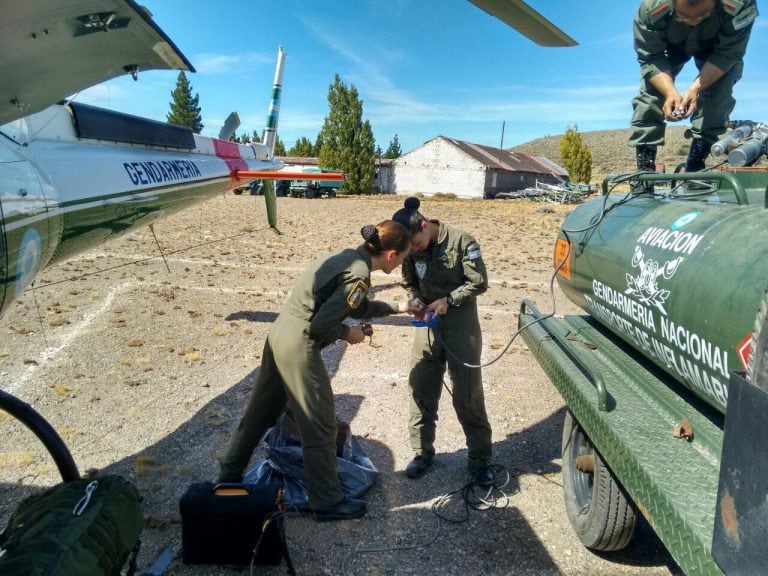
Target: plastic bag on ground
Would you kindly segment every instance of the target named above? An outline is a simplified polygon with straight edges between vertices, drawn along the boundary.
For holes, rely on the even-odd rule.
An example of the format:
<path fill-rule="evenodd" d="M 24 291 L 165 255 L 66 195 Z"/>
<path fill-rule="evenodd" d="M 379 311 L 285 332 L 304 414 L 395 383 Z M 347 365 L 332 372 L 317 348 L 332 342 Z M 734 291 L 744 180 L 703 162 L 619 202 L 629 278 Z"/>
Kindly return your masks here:
<path fill-rule="evenodd" d="M 278 481 L 282 482 L 284 500 L 291 507 L 303 512 L 309 509 L 308 493 L 306 488 L 303 458 L 303 452 L 295 422 L 285 412 L 265 437 L 268 448 L 267 458 L 261 460 L 245 474 L 244 483 L 271 485 Z M 379 472 L 368 457 L 359 441 L 352 436 L 346 423 L 340 422 L 337 443 L 337 464 L 340 486 L 345 497 L 360 498 L 377 480 Z"/>

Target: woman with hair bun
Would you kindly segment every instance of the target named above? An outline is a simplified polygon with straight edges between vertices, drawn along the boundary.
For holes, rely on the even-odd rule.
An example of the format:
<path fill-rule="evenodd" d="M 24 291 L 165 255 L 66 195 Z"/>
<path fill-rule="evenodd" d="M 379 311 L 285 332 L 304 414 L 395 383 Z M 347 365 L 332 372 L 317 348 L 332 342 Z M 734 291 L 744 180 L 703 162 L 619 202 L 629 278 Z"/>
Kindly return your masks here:
<path fill-rule="evenodd" d="M 292 291 L 284 308 L 276 320 L 265 342 L 259 374 L 253 388 L 248 406 L 226 454 L 220 463 L 219 482 L 240 482 L 254 450 L 268 429 L 273 426 L 288 403 L 300 431 L 309 503 L 314 519 L 319 522 L 361 517 L 367 512 L 363 499 L 345 498 L 338 482 L 336 455 L 337 422 L 330 379 L 321 356 L 321 349 L 342 338 L 349 344 L 361 343 L 366 335 L 360 325 L 350 326 L 341 322 L 347 317 L 365 319 L 412 311 L 407 302 L 391 303 L 368 299 L 371 270 L 381 270 L 388 274 L 398 267 L 409 253 L 411 245 L 410 233 L 402 224 L 388 220 L 361 228 L 364 242 L 357 248 L 340 250 L 317 260 L 306 269 Z"/>
<path fill-rule="evenodd" d="M 440 321 L 433 327 L 415 331 L 409 380 L 412 395 L 409 425 L 410 442 L 416 456 L 406 467 L 406 475 L 413 479 L 421 477 L 431 466 L 435 452 L 436 423 L 446 364 L 453 384 L 453 406 L 465 434 L 468 452 L 468 469 L 474 483 L 483 486 L 490 486 L 494 480 L 491 466 L 492 448 L 492 433 L 485 406 L 481 370 L 466 365 L 479 365 L 482 348 L 482 337 L 475 297 L 487 290 L 488 282 L 479 244 L 471 235 L 436 220 L 428 220 L 419 212 L 420 200 L 410 196 L 392 218 L 407 227 L 411 234 L 413 249 L 402 265 L 403 284 L 412 302 L 420 303 L 422 316 L 437 315 Z"/>

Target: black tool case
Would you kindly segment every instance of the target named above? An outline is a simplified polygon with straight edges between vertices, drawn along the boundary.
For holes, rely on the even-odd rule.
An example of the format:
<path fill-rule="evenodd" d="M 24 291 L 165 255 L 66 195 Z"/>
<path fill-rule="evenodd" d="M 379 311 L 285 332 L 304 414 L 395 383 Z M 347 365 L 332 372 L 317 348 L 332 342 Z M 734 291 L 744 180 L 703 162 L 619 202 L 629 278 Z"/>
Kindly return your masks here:
<path fill-rule="evenodd" d="M 180 511 L 182 524 L 182 540 L 183 562 L 189 564 L 220 564 L 247 565 L 251 563 L 265 565 L 276 565 L 281 563 L 285 548 L 282 518 L 277 515 L 277 489 L 245 484 L 235 484 L 193 483 L 187 490 L 180 500 Z M 258 543 L 258 549 L 254 558 L 254 549 Z M 263 525 L 269 520 L 265 531 Z"/>

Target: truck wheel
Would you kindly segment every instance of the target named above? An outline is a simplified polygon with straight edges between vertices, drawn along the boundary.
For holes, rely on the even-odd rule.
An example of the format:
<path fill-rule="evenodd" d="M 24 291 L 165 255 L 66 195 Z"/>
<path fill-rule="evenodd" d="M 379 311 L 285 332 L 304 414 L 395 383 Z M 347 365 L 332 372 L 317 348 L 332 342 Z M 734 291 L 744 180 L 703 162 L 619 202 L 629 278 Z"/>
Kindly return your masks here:
<path fill-rule="evenodd" d="M 328 198 L 335 198 L 337 195 L 335 190 L 329 190 L 327 194 L 328 196 Z"/>
<path fill-rule="evenodd" d="M 608 468 L 570 412 L 568 410 L 564 423 L 562 441 L 562 458 L 563 480 L 566 510 L 570 521 L 583 545 L 590 549 L 602 551 L 613 551 L 625 548 L 633 535 L 636 523 L 636 515 L 634 510 Z"/>
<path fill-rule="evenodd" d="M 766 292 L 760 305 L 755 321 L 750 350 L 747 368 L 747 379 L 754 385 L 768 391 L 768 325 L 768 292 Z"/>
<path fill-rule="evenodd" d="M 305 192 L 304 194 L 306 199 L 311 199 L 315 198 L 316 194 L 314 190 L 308 187 Z"/>

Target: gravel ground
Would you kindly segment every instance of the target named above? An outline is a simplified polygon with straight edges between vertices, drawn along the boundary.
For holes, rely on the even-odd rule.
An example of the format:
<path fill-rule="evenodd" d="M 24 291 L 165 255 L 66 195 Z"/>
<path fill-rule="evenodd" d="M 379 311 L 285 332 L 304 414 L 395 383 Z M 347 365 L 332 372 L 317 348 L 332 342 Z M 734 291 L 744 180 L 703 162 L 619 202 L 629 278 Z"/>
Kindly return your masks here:
<path fill-rule="evenodd" d="M 218 455 L 225 449 L 259 369 L 263 340 L 305 264 L 330 250 L 358 244 L 360 226 L 387 218 L 402 205 L 402 198 L 279 199 L 281 237 L 267 230 L 262 198 L 226 194 L 158 223 L 154 229 L 170 272 L 149 229 L 130 234 L 72 260 L 47 268 L 0 322 L 0 368 L 2 387 L 30 403 L 49 420 L 66 440 L 81 471 L 93 468 L 127 476 L 141 491 L 146 520 L 138 567 L 145 568 L 160 550 L 171 545 L 176 555 L 167 575 L 223 575 L 249 573 L 229 567 L 183 565 L 178 501 L 189 483 L 216 479 Z M 521 340 L 515 340 L 499 360 L 484 369 L 486 400 L 493 430 L 495 460 L 510 471 L 507 506 L 487 511 L 471 511 L 465 523 L 438 522 L 430 507 L 438 498 L 464 485 L 466 457 L 463 434 L 447 397 L 441 403 L 435 468 L 418 482 L 406 478 L 403 471 L 411 456 L 406 429 L 408 406 L 407 373 L 412 327 L 404 316 L 375 321 L 373 342 L 355 346 L 335 345 L 325 351 L 340 419 L 347 421 L 382 475 L 367 496 L 368 515 L 359 520 L 322 524 L 300 516 L 285 520 L 292 560 L 299 575 L 463 575 L 470 574 L 661 575 L 681 573 L 648 526 L 642 524 L 627 550 L 601 556 L 583 548 L 568 523 L 563 503 L 559 448 L 564 409 L 562 400 Z M 497 358 L 513 335 L 522 298 L 530 297 L 543 309 L 549 309 L 549 281 L 554 235 L 568 207 L 501 201 L 425 200 L 421 211 L 473 233 L 481 243 L 492 288 L 479 299 L 484 336 L 484 362 Z M 3 526 L 19 499 L 59 480 L 55 465 L 33 436 L 13 419 L 0 412 L 0 520 Z M 401 298 L 395 275 L 373 274 L 377 297 Z M 285 574 L 285 566 L 256 568 L 258 575 Z M 557 314 L 574 312 L 573 307 L 558 294 Z M 402 547 L 393 551 L 351 554 L 358 548 Z"/>

